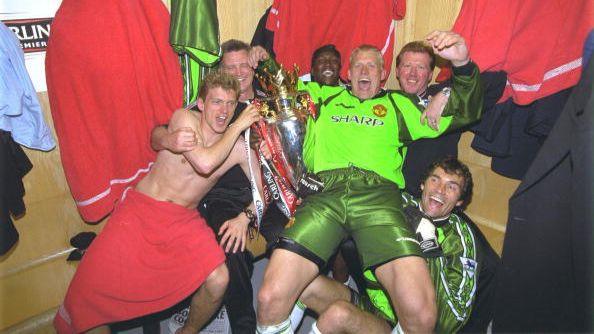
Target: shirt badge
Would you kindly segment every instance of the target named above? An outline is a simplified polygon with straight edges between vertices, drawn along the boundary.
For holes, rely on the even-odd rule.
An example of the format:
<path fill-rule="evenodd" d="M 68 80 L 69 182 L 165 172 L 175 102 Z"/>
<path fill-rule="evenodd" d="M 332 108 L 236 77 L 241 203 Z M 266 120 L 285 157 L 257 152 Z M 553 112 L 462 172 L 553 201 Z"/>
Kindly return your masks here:
<path fill-rule="evenodd" d="M 374 108 L 372 109 L 374 114 L 379 117 L 385 117 L 387 113 L 387 109 L 384 105 L 378 104 L 372 107 Z"/>

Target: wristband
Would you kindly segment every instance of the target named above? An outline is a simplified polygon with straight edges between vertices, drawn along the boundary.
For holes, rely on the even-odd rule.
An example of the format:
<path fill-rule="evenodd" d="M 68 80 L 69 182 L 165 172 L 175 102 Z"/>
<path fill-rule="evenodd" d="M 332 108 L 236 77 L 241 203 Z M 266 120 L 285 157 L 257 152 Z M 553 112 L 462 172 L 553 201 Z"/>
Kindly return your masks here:
<path fill-rule="evenodd" d="M 252 210 L 248 208 L 244 208 L 243 212 L 249 220 L 249 223 L 250 225 L 255 223 L 256 219 L 255 215 Z"/>

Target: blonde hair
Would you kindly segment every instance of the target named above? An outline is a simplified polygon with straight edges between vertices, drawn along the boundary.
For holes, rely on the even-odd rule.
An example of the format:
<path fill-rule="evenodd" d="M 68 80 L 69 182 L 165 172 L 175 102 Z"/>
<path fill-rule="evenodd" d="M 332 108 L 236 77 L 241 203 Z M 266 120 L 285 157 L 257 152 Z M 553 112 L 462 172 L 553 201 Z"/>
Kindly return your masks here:
<path fill-rule="evenodd" d="M 384 60 L 380 51 L 377 47 L 371 45 L 365 44 L 363 44 L 353 50 L 351 53 L 349 60 L 350 63 L 349 66 L 352 66 L 354 59 L 359 53 L 364 52 L 372 52 L 376 54 L 377 63 L 381 66 L 378 66 L 383 69 L 384 65 Z"/>
<path fill-rule="evenodd" d="M 203 101 L 206 97 L 206 96 L 211 89 L 217 88 L 221 88 L 226 91 L 230 90 L 234 91 L 236 98 L 238 98 L 240 94 L 240 85 L 237 79 L 233 76 L 229 74 L 225 73 L 221 71 L 215 71 L 206 75 L 201 84 L 199 92 L 199 96 Z"/>

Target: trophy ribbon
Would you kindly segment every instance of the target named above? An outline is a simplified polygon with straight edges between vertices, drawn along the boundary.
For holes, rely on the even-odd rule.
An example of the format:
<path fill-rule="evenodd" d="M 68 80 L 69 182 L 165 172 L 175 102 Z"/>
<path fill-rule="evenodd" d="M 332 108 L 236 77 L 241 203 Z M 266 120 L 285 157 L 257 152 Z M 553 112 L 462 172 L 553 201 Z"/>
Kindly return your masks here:
<path fill-rule="evenodd" d="M 244 133 L 244 141 L 250 173 L 249 178 L 250 186 L 252 194 L 254 206 L 255 206 L 256 228 L 259 231 L 260 226 L 264 211 L 264 203 L 261 196 L 256 183 L 254 175 L 254 171 L 252 165 L 252 160 L 251 158 L 249 141 L 251 128 L 249 126 Z"/>

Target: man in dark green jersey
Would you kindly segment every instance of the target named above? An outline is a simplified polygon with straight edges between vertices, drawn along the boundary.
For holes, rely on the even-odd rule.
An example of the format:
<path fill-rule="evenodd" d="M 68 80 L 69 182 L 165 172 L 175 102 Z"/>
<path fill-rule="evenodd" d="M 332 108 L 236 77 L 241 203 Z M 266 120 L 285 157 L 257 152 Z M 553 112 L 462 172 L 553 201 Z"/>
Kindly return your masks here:
<path fill-rule="evenodd" d="M 350 56 L 349 77 L 351 84 L 349 88 L 322 86 L 316 83 L 300 83 L 301 87 L 309 92 L 317 106 L 319 117 L 308 121 L 304 149 L 304 160 L 309 170 L 316 173 L 325 184 L 323 192 L 305 198 L 295 215 L 295 224 L 286 230 L 271 258 L 258 297 L 258 332 L 263 333 L 281 333 L 290 331 L 288 315 L 295 301 L 309 282 L 313 280 L 343 238 L 351 234 L 356 243 L 365 269 L 372 269 L 380 282 L 388 293 L 399 318 L 399 324 L 406 332 L 428 332 L 433 329 L 436 319 L 435 294 L 428 270 L 419 247 L 405 221 L 401 210 L 400 189 L 405 185 L 401 170 L 405 144 L 418 138 L 435 137 L 446 131 L 479 119 L 482 102 L 482 96 L 477 67 L 469 60 L 467 47 L 462 37 L 452 32 L 435 31 L 425 38 L 438 55 L 452 62 L 454 75 L 452 92 L 436 130 L 419 122 L 424 112 L 413 97 L 401 92 L 382 90 L 380 84 L 386 77 L 381 54 L 377 48 L 364 45 L 354 50 Z M 253 48 L 249 56 L 252 66 L 269 57 L 262 48 Z M 271 59 L 262 66 L 270 66 Z"/>
<path fill-rule="evenodd" d="M 454 158 L 444 158 L 432 164 L 425 172 L 421 186 L 422 195 L 420 200 L 415 199 L 407 193 L 403 193 L 404 210 L 410 227 L 417 234 L 416 238 L 427 261 L 432 281 L 436 291 L 437 311 L 438 316 L 434 332 L 441 333 L 451 333 L 458 332 L 469 318 L 473 307 L 479 278 L 480 253 L 484 251 L 476 240 L 471 224 L 451 211 L 464 205 L 469 201 L 473 186 L 472 177 L 467 166 Z M 320 314 L 317 322 L 312 327 L 314 333 L 390 333 L 398 322 L 385 290 L 378 284 L 377 279 L 371 270 L 366 270 L 365 275 L 369 282 L 367 291 L 369 298 L 360 299 L 346 288 L 322 276 L 317 277 L 304 291 L 300 300 Z"/>

